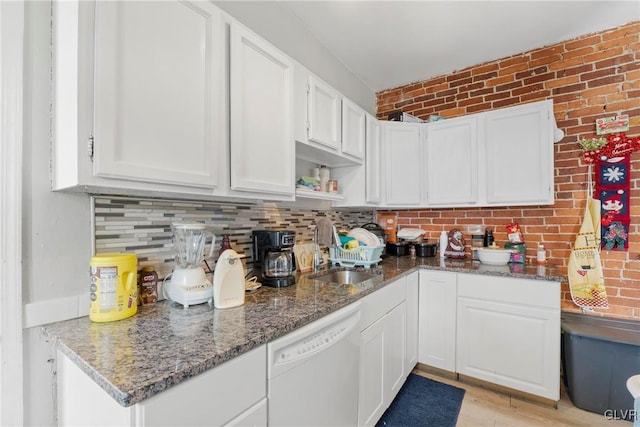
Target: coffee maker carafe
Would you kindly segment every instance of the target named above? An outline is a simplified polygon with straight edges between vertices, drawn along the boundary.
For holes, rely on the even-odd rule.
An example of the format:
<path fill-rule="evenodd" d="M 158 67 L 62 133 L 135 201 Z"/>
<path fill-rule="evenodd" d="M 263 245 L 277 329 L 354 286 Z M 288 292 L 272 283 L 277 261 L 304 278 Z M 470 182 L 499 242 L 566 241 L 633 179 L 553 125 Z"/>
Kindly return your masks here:
<path fill-rule="evenodd" d="M 292 285 L 296 282 L 295 274 L 296 268 L 293 247 L 295 243 L 295 231 L 256 230 L 252 232 L 252 236 L 254 260 L 254 269 L 258 272 L 259 280 L 262 284 L 273 287 L 283 287 Z"/>

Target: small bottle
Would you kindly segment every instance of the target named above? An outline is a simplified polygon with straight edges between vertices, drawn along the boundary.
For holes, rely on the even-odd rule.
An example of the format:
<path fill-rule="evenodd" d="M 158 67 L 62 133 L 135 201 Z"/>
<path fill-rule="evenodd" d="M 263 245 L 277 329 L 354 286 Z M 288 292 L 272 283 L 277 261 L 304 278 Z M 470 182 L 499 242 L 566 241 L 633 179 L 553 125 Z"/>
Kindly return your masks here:
<path fill-rule="evenodd" d="M 224 233 L 220 249 L 219 254 L 220 255 L 226 250 L 231 249 L 230 241 L 229 239 L 229 235 Z"/>
<path fill-rule="evenodd" d="M 441 233 L 439 240 L 439 244 L 440 258 L 444 258 L 445 256 L 445 252 L 448 245 L 448 237 L 447 232 L 443 230 Z"/>
<path fill-rule="evenodd" d="M 546 263 L 546 252 L 544 247 L 542 244 L 538 244 L 537 252 L 536 261 L 538 265 L 545 265 Z"/>
<path fill-rule="evenodd" d="M 138 305 L 144 305 L 157 302 L 158 298 L 158 291 L 157 286 L 158 280 L 158 276 L 153 266 L 145 266 L 138 274 Z"/>
<path fill-rule="evenodd" d="M 320 191 L 324 192 L 328 192 L 328 183 L 330 179 L 330 172 L 328 168 L 324 165 L 323 164 L 320 168 L 319 172 L 320 180 Z"/>
<path fill-rule="evenodd" d="M 483 244 L 484 247 L 490 247 L 492 246 L 494 242 L 494 238 L 493 233 L 491 229 L 487 228 L 485 231 L 484 239 Z"/>

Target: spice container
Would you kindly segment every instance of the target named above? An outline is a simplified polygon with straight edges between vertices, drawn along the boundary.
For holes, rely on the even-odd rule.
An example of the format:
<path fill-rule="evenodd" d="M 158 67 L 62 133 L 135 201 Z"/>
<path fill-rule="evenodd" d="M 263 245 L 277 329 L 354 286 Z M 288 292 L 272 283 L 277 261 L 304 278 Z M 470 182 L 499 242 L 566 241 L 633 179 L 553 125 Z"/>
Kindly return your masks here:
<path fill-rule="evenodd" d="M 541 244 L 539 244 L 537 249 L 537 253 L 536 260 L 538 265 L 545 265 L 546 263 L 546 252 L 544 246 Z"/>
<path fill-rule="evenodd" d="M 472 235 L 471 242 L 471 251 L 473 260 L 479 260 L 478 249 L 484 247 L 484 242 L 483 229 L 481 225 L 470 225 L 466 227 L 466 232 Z"/>
<path fill-rule="evenodd" d="M 144 305 L 154 303 L 158 301 L 158 289 L 157 291 L 158 276 L 153 266 L 145 266 L 138 274 L 139 279 L 138 288 L 138 305 Z"/>

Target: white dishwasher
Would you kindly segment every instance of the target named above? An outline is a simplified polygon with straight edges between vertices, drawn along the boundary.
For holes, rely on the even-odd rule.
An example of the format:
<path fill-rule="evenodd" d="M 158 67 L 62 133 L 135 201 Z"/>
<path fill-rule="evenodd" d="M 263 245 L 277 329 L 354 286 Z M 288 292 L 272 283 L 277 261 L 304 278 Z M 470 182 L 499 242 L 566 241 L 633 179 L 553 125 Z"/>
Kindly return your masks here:
<path fill-rule="evenodd" d="M 324 317 L 268 344 L 268 424 L 273 427 L 288 426 L 356 426 L 357 422 L 359 367 L 359 335 L 360 303 L 356 302 Z"/>

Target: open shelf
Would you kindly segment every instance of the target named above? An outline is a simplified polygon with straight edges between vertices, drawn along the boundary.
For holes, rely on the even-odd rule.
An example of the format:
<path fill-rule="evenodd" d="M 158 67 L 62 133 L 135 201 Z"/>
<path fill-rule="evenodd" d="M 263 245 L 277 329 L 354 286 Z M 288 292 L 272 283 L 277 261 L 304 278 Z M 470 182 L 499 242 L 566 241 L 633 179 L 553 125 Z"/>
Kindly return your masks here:
<path fill-rule="evenodd" d="M 303 198 L 324 200 L 337 201 L 343 200 L 345 197 L 338 193 L 332 193 L 300 189 L 296 189 L 296 198 Z"/>

